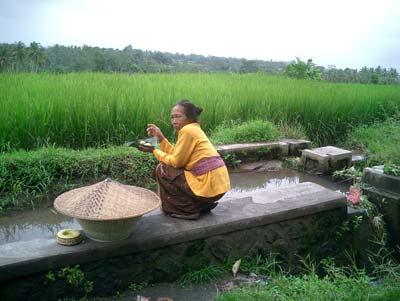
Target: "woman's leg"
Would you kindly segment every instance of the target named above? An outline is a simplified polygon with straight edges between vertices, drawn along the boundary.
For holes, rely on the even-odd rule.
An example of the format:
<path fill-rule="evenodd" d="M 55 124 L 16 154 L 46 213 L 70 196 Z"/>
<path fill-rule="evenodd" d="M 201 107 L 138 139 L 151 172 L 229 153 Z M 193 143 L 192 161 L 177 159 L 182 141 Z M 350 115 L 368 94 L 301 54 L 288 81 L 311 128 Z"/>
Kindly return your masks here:
<path fill-rule="evenodd" d="M 156 167 L 156 176 L 159 187 L 159 193 L 162 203 L 162 209 L 165 213 L 170 214 L 191 216 L 194 219 L 198 218 L 201 213 L 205 213 L 216 207 L 217 204 L 215 202 L 223 196 L 223 194 L 210 198 L 201 197 L 194 194 L 187 183 L 184 174 L 183 169 L 176 169 L 161 163 Z"/>

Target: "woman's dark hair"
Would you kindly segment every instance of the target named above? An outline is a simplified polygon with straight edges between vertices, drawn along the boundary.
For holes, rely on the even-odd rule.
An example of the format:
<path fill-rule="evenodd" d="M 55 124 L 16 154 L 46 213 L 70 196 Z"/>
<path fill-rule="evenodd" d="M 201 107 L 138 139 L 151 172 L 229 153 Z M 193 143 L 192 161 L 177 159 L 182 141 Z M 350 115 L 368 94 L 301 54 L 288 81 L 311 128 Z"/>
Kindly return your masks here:
<path fill-rule="evenodd" d="M 188 100 L 184 99 L 180 101 L 175 104 L 181 106 L 184 108 L 185 114 L 188 118 L 196 122 L 199 122 L 199 117 L 203 110 L 201 107 L 198 107 L 196 106 Z"/>

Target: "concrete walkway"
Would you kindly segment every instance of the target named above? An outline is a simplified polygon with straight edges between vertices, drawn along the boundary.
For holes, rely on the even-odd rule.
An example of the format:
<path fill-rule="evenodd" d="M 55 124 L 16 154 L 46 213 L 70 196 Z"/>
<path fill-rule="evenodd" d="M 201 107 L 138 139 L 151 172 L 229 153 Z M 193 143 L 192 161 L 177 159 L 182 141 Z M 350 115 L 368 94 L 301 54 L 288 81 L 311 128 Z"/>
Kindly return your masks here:
<path fill-rule="evenodd" d="M 0 245 L 0 280 L 9 279 L 36 272 L 102 259 L 109 256 L 120 256 L 135 252 L 139 252 L 212 236 L 295 218 L 339 207 L 346 207 L 345 197 L 341 194 L 327 189 L 314 183 L 307 182 L 285 189 L 277 189 L 266 194 L 262 193 L 251 197 L 223 202 L 209 214 L 195 222 L 169 218 L 161 214 L 143 217 L 135 227 L 134 232 L 130 238 L 122 241 L 107 243 L 98 242 L 86 239 L 80 245 L 69 247 L 58 245 L 54 239 L 37 239 Z"/>

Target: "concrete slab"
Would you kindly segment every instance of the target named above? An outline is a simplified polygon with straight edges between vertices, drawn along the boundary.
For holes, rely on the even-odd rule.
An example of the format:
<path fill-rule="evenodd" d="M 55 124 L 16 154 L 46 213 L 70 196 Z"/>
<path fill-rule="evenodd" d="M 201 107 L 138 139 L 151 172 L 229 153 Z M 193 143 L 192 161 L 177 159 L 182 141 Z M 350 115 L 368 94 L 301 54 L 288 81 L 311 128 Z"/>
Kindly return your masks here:
<path fill-rule="evenodd" d="M 9 279 L 66 266 L 101 260 L 111 257 L 122 256 L 160 248 L 167 246 L 256 227 L 310 215 L 334 209 L 340 208 L 346 211 L 346 199 L 343 194 L 332 191 L 314 183 L 306 182 L 294 186 L 275 190 L 250 197 L 222 202 L 217 208 L 197 221 L 180 220 L 167 217 L 162 214 L 146 216 L 141 219 L 136 226 L 130 238 L 121 241 L 106 243 L 98 242 L 85 238 L 82 244 L 74 246 L 59 246 L 54 239 L 37 239 L 0 245 L 0 280 Z"/>
<path fill-rule="evenodd" d="M 256 151 L 261 149 L 264 148 L 279 149 L 282 156 L 287 156 L 289 152 L 289 144 L 285 142 L 277 141 L 275 142 L 250 143 L 234 144 L 229 144 L 221 146 L 216 146 L 216 150 L 222 155 L 226 154 L 230 154 L 243 152 Z"/>
<path fill-rule="evenodd" d="M 307 170 L 308 165 L 308 161 L 316 161 L 318 165 L 312 166 L 317 168 L 321 173 L 326 173 L 347 167 L 350 167 L 352 162 L 352 151 L 342 149 L 332 146 L 324 146 L 326 147 L 315 148 L 311 150 L 307 149 L 303 150 L 301 160 Z"/>
<path fill-rule="evenodd" d="M 349 157 L 352 153 L 351 151 L 346 150 L 332 146 L 324 146 L 326 147 L 314 148 L 313 151 L 322 155 L 327 155 L 331 157 L 334 157 L 338 159 L 344 159 Z"/>

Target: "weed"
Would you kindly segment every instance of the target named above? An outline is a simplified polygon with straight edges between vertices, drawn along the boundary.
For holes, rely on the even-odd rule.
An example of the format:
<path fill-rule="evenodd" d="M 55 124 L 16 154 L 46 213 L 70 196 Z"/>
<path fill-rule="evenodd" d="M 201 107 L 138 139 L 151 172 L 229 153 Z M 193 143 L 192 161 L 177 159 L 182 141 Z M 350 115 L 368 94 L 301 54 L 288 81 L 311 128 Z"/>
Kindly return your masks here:
<path fill-rule="evenodd" d="M 345 234 L 351 232 L 353 232 L 359 229 L 363 221 L 363 216 L 361 215 L 357 216 L 354 217 L 354 218 L 350 220 L 346 220 L 341 223 L 338 230 L 336 232 L 336 239 L 342 238 L 341 237 Z"/>
<path fill-rule="evenodd" d="M 57 276 L 62 279 L 66 279 L 67 283 L 76 288 L 82 288 L 85 293 L 89 293 L 94 290 L 93 289 L 93 282 L 91 281 L 85 280 L 85 276 L 83 272 L 79 269 L 79 265 L 75 265 L 77 266 L 71 267 L 68 266 L 63 268 L 58 272 Z"/>
<path fill-rule="evenodd" d="M 282 261 L 278 259 L 279 254 L 275 253 L 270 253 L 265 256 L 258 254 L 257 256 L 247 257 L 242 261 L 240 269 L 244 272 L 250 273 L 252 272 L 258 274 L 271 275 L 275 275 L 279 273 L 284 273 L 280 265 Z"/>
<path fill-rule="evenodd" d="M 390 163 L 385 163 L 384 166 L 383 172 L 386 174 L 396 176 L 400 176 L 400 166 Z"/>
<path fill-rule="evenodd" d="M 232 153 L 227 153 L 229 154 L 224 154 L 221 156 L 227 166 L 231 167 L 236 168 L 240 165 L 241 161 L 242 160 L 238 159 L 236 154 Z"/>
<path fill-rule="evenodd" d="M 288 158 L 284 158 L 283 163 L 283 167 L 289 168 L 292 169 L 299 171 L 303 171 L 304 170 L 304 166 L 301 161 L 301 158 L 297 157 L 286 157 Z"/>
<path fill-rule="evenodd" d="M 185 287 L 189 285 L 189 284 L 198 283 L 206 283 L 212 281 L 226 272 L 225 268 L 221 265 L 208 265 L 196 270 L 193 270 L 189 268 L 186 272 L 181 278 L 180 283 L 181 287 Z"/>
<path fill-rule="evenodd" d="M 45 279 L 46 277 L 45 282 L 45 284 L 48 284 L 50 282 L 54 282 L 56 279 L 56 277 L 52 271 L 50 271 L 46 274 Z"/>
<path fill-rule="evenodd" d="M 148 285 L 148 283 L 146 282 L 136 283 L 132 282 L 128 287 L 130 287 L 128 288 L 134 292 L 138 292 L 140 291 Z"/>
<path fill-rule="evenodd" d="M 344 181 L 351 182 L 353 185 L 360 182 L 362 174 L 362 171 L 357 169 L 353 166 L 352 167 L 334 171 L 332 178 L 335 181 Z"/>

